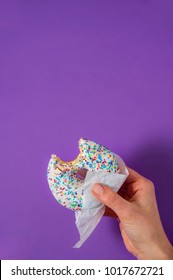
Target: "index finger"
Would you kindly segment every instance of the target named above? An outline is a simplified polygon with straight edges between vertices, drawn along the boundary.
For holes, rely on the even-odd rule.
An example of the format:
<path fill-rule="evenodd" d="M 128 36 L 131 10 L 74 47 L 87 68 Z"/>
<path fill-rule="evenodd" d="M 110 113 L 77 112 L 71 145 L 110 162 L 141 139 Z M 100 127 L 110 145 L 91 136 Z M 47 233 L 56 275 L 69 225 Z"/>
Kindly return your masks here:
<path fill-rule="evenodd" d="M 144 177 L 143 176 L 139 174 L 139 173 L 132 169 L 126 166 L 128 170 L 129 174 L 125 182 L 125 184 L 130 184 L 136 182 L 140 179 Z"/>

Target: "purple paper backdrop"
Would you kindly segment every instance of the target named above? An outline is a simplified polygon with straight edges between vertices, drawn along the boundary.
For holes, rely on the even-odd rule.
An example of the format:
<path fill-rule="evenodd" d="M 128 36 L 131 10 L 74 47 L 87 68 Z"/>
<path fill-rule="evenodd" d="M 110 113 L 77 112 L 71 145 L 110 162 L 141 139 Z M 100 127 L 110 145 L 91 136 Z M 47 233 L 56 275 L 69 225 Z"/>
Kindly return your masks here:
<path fill-rule="evenodd" d="M 173 242 L 173 205 L 172 201 L 173 191 L 173 43 L 173 1 L 145 1 L 139 0 L 127 1 L 91 1 L 54 0 L 50 1 L 33 0 L 29 1 L 17 0 L 13 1 L 1 0 L 0 5 L 0 159 L 1 166 L 0 181 L 1 192 L 0 199 L 0 259 L 135 259 L 125 248 L 115 219 L 104 217 L 91 236 L 81 249 L 72 249 L 73 245 L 78 241 L 78 233 L 75 224 L 74 213 L 58 204 L 49 189 L 46 177 L 47 165 L 51 154 L 55 153 L 65 160 L 73 160 L 78 154 L 78 141 L 81 136 L 94 140 L 108 147 L 121 156 L 128 165 L 154 181 L 161 216 L 165 230 L 171 242 Z"/>

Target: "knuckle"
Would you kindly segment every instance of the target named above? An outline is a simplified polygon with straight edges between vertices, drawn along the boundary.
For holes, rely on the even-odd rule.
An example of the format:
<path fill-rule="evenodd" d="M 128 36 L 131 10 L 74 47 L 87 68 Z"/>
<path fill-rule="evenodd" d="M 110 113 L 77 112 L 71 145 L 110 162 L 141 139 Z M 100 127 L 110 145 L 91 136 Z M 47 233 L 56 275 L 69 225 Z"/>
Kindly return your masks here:
<path fill-rule="evenodd" d="M 141 182 L 144 186 L 149 188 L 154 189 L 154 184 L 151 180 L 144 177 L 141 179 Z"/>
<path fill-rule="evenodd" d="M 148 180 L 148 183 L 150 187 L 154 189 L 154 183 L 150 180 Z"/>
<path fill-rule="evenodd" d="M 147 179 L 146 182 L 146 184 L 148 187 L 149 188 L 152 190 L 154 190 L 155 186 L 154 188 L 154 184 L 151 180 Z"/>

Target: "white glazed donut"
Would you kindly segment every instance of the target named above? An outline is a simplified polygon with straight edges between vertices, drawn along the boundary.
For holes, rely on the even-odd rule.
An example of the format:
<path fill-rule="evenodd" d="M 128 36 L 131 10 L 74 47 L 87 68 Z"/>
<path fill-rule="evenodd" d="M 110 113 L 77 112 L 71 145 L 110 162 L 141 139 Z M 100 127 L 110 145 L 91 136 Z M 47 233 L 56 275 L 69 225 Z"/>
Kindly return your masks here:
<path fill-rule="evenodd" d="M 76 211 L 82 209 L 83 195 L 83 187 L 82 189 L 83 181 L 77 175 L 80 170 L 85 169 L 91 171 L 102 170 L 108 172 L 119 173 L 119 167 L 116 158 L 115 154 L 105 147 L 93 141 L 87 140 L 89 139 L 80 138 L 79 143 L 79 148 L 80 152 L 76 159 L 69 162 L 65 162 L 63 161 L 55 155 L 52 155 L 48 165 L 47 175 L 50 188 L 54 196 L 59 203 L 68 208 Z"/>

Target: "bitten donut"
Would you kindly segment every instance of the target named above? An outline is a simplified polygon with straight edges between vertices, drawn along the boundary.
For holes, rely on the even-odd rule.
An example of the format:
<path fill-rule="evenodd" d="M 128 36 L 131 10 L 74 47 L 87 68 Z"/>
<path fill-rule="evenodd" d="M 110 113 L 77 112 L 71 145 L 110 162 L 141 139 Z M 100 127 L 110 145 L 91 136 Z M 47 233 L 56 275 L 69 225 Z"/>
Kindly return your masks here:
<path fill-rule="evenodd" d="M 115 154 L 107 148 L 102 145 L 84 138 L 80 138 L 79 143 L 79 148 L 80 152 L 76 159 L 68 162 L 65 162 L 53 154 L 49 162 L 47 172 L 47 176 L 49 185 L 52 192 L 57 201 L 64 206 L 70 209 L 77 211 L 82 209 L 83 195 L 83 190 L 82 186 L 84 181 L 78 177 L 77 174 L 81 169 L 86 169 L 90 171 L 102 170 L 108 172 L 119 173 L 119 167 L 116 158 Z"/>

